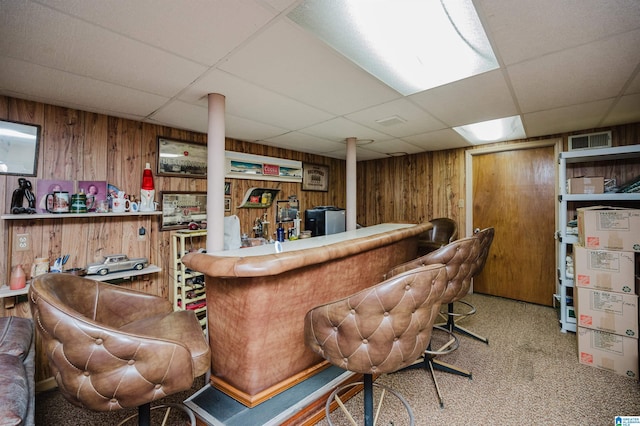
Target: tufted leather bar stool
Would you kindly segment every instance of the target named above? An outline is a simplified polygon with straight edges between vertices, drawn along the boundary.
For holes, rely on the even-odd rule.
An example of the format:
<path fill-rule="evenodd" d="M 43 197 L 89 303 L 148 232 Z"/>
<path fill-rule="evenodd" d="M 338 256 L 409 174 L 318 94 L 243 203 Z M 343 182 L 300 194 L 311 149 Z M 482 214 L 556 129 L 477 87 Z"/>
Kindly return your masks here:
<path fill-rule="evenodd" d="M 364 375 L 364 413 L 366 425 L 373 425 L 373 375 L 393 372 L 413 364 L 424 352 L 430 342 L 433 325 L 438 316 L 448 279 L 445 265 L 430 265 L 402 273 L 348 297 L 316 307 L 305 315 L 305 343 L 310 349 L 338 367 Z M 326 414 L 330 425 L 330 405 L 333 398 L 345 387 L 340 387 L 333 392 L 326 404 Z M 400 395 L 384 387 L 403 402 L 413 425 L 413 415 L 409 406 Z"/>
<path fill-rule="evenodd" d="M 457 238 L 457 223 L 452 219 L 445 217 L 430 219 L 428 222 L 432 224 L 432 228 L 419 237 L 418 244 L 418 254 L 423 255 L 433 251 L 453 241 Z"/>
<path fill-rule="evenodd" d="M 58 273 L 41 275 L 34 279 L 29 292 L 30 305 L 36 327 L 42 339 L 42 346 L 62 395 L 74 405 L 96 411 L 109 411 L 138 407 L 139 424 L 150 424 L 150 403 L 171 394 L 190 389 L 195 378 L 205 373 L 210 365 L 210 348 L 194 312 L 188 311 L 173 311 L 171 302 L 163 298 L 76 276 Z M 196 417 L 185 405 L 167 404 L 187 412 L 193 425 Z"/>
<path fill-rule="evenodd" d="M 481 254 L 481 249 L 480 239 L 474 236 L 457 240 L 442 247 L 426 255 L 397 266 L 388 272 L 385 277 L 389 277 L 432 264 L 444 264 L 447 271 L 448 281 L 446 290 L 441 302 L 447 305 L 451 311 L 453 303 L 466 296 L 470 288 L 474 274 L 478 267 L 478 260 Z M 450 339 L 447 344 L 436 350 L 428 349 L 425 353 L 424 361 L 433 378 L 437 393 L 440 406 L 444 405 L 442 395 L 434 373 L 434 368 L 440 370 L 471 378 L 471 372 L 436 359 L 437 356 L 449 353 L 457 347 L 458 343 L 451 327 L 444 328 L 436 326 L 435 329 L 449 333 Z"/>

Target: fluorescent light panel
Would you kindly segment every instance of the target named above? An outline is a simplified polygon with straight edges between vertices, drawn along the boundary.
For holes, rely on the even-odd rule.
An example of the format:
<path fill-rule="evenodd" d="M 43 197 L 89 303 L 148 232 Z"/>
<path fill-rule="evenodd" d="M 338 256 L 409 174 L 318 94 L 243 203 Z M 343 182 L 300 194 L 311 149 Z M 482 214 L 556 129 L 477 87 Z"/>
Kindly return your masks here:
<path fill-rule="evenodd" d="M 498 68 L 498 64 L 471 0 L 305 0 L 287 16 L 315 35 L 365 70 L 403 95 L 409 95 Z"/>
<path fill-rule="evenodd" d="M 480 144 L 521 139 L 526 137 L 520 116 L 514 116 L 503 118 L 476 123 L 452 128 L 468 141 L 473 144 Z"/>

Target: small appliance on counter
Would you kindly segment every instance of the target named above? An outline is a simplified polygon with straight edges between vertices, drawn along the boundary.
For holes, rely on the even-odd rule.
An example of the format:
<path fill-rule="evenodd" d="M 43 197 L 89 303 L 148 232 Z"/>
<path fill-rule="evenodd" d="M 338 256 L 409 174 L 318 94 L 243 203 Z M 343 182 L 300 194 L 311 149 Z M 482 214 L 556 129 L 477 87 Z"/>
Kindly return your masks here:
<path fill-rule="evenodd" d="M 305 210 L 305 230 L 311 231 L 311 237 L 333 234 L 346 231 L 346 213 L 344 209 L 333 206 L 318 206 L 311 209 Z"/>

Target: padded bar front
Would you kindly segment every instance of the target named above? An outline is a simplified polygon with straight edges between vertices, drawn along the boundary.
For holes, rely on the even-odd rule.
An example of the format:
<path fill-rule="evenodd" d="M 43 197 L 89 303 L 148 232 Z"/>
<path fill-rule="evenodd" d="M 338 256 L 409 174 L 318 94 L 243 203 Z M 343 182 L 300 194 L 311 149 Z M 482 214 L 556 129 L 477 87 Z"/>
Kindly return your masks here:
<path fill-rule="evenodd" d="M 274 244 L 212 253 L 190 253 L 183 258 L 185 266 L 206 274 L 207 313 L 209 340 L 212 352 L 212 385 L 248 406 L 254 406 L 302 380 L 305 372 L 313 371 L 323 360 L 304 345 L 304 315 L 313 307 L 351 294 L 382 281 L 385 273 L 393 267 L 416 257 L 418 236 L 431 228 L 430 223 L 416 225 L 410 224 L 383 224 L 342 233 L 282 243 L 282 253 L 276 253 Z"/>

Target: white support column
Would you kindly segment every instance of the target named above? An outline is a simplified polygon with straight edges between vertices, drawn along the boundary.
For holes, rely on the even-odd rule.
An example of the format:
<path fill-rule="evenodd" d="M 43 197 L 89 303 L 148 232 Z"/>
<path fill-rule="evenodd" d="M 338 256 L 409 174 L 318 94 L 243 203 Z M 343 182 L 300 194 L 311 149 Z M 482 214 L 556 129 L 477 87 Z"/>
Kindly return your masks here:
<path fill-rule="evenodd" d="M 356 153 L 357 138 L 351 137 L 346 139 L 347 144 L 346 167 L 346 230 L 348 231 L 356 229 L 357 219 L 357 190 Z"/>
<path fill-rule="evenodd" d="M 207 253 L 224 250 L 224 199 L 225 159 L 225 96 L 213 93 L 208 95 L 208 131 L 207 154 L 207 233 L 206 247 Z"/>

